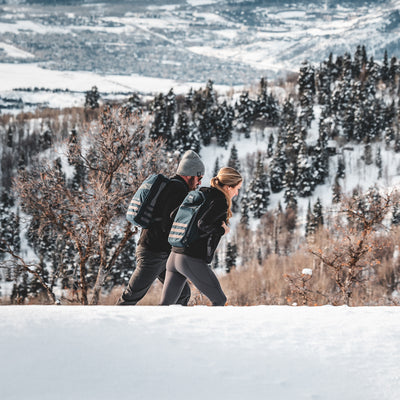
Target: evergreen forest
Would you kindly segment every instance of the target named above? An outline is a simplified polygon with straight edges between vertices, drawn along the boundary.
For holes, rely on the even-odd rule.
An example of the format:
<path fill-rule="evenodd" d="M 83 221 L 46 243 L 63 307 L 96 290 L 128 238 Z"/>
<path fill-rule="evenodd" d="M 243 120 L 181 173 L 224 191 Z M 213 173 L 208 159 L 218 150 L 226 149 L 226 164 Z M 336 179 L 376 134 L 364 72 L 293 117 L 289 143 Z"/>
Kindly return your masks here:
<path fill-rule="evenodd" d="M 191 149 L 203 155 L 212 147 L 229 158 L 215 157 L 207 167 L 213 175 L 225 163 L 241 171 L 245 179 L 240 195 L 234 202 L 234 229 L 218 250 L 212 264 L 218 272 L 231 305 L 280 304 L 324 305 L 397 305 L 400 301 L 400 264 L 398 257 L 400 206 L 395 186 L 399 165 L 388 165 L 388 153 L 393 161 L 400 152 L 400 60 L 386 52 L 382 60 L 375 60 L 361 44 L 352 54 L 331 55 L 317 65 L 304 61 L 296 75 L 272 82 L 265 77 L 239 92 L 217 93 L 211 77 L 201 88 L 177 95 L 173 88 L 150 99 L 133 92 L 124 102 L 104 102 L 96 87 L 88 88 L 83 108 L 39 109 L 32 113 L 0 114 L 1 185 L 0 190 L 0 303 L 5 304 L 113 304 L 135 268 L 135 249 L 138 233 L 124 218 L 131 196 L 149 173 L 174 171 L 183 151 Z M 355 170 L 346 170 L 350 159 L 358 168 L 376 172 L 375 184 L 365 190 L 356 182 L 359 177 Z M 254 150 L 244 156 L 240 145 L 246 140 L 254 140 Z M 157 304 L 160 288 L 156 286 L 144 304 Z M 208 304 L 201 294 L 195 292 L 190 304 Z M 355 184 L 349 188 L 350 174 Z"/>

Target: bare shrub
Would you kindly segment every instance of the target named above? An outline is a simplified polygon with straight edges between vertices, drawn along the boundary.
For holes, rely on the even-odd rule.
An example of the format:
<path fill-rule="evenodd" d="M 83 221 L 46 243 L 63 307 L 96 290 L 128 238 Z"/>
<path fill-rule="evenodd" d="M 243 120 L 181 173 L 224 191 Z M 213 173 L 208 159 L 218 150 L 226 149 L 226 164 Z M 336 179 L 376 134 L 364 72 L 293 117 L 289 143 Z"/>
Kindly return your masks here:
<path fill-rule="evenodd" d="M 380 262 L 373 253 L 379 250 L 374 247 L 378 243 L 374 240 L 378 231 L 382 232 L 382 221 L 389 211 L 391 196 L 380 196 L 375 191 L 371 191 L 366 194 L 345 200 L 342 205 L 342 212 L 338 215 L 339 221 L 333 228 L 326 232 L 326 242 L 322 248 L 315 244 L 310 247 L 309 251 L 327 266 L 340 292 L 344 304 L 350 305 L 355 290 L 365 286 L 373 274 L 374 270 Z"/>
<path fill-rule="evenodd" d="M 50 227 L 54 235 L 60 234 L 73 241 L 78 257 L 79 276 L 78 281 L 81 304 L 88 304 L 88 292 L 92 291 L 91 304 L 98 304 L 101 289 L 116 259 L 133 233 L 128 222 L 124 225 L 122 237 L 116 236 L 115 227 L 122 223 L 121 218 L 133 193 L 148 174 L 167 170 L 168 166 L 163 155 L 161 143 L 146 140 L 142 121 L 139 116 L 120 116 L 118 108 L 104 110 L 97 124 L 88 129 L 81 143 L 70 147 L 68 158 L 85 170 L 86 182 L 77 189 L 71 188 L 55 165 L 46 161 L 41 162 L 28 171 L 22 171 L 16 181 L 15 187 L 25 211 L 40 220 L 38 231 L 39 237 L 46 227 Z M 88 262 L 93 255 L 98 255 L 99 263 L 95 270 L 96 278 L 92 287 L 88 281 Z M 116 243 L 110 249 L 109 243 Z"/>

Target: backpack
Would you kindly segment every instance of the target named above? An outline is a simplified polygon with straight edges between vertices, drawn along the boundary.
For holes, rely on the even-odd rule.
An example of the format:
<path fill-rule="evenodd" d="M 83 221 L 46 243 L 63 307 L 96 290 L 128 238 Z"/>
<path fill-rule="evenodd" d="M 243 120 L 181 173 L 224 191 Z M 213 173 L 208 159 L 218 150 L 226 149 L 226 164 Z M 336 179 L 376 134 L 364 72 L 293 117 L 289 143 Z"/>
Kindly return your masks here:
<path fill-rule="evenodd" d="M 166 186 L 171 180 L 163 175 L 161 174 L 154 174 L 145 179 L 134 195 L 131 201 L 126 215 L 126 219 L 133 224 L 146 229 L 151 225 L 151 223 L 162 219 L 160 218 L 156 219 L 153 215 L 155 205 L 158 199 L 160 194 Z"/>
<path fill-rule="evenodd" d="M 186 247 L 201 237 L 197 224 L 197 223 L 206 207 L 206 197 L 202 191 L 195 190 L 188 193 L 179 208 L 174 220 L 168 239 L 169 245 L 176 247 Z"/>

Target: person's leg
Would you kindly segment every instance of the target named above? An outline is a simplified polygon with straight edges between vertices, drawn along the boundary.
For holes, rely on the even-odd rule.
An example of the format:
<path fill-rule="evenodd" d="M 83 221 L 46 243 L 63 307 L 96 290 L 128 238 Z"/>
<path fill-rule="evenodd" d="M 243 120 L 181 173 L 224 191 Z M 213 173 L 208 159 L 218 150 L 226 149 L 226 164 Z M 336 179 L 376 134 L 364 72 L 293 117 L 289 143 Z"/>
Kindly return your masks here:
<path fill-rule="evenodd" d="M 169 254 L 165 252 L 158 253 L 147 250 L 142 247 L 138 247 L 136 253 L 136 268 L 131 277 L 127 287 L 121 296 L 116 305 L 135 305 L 144 297 L 154 281 L 165 269 L 166 262 Z"/>
<path fill-rule="evenodd" d="M 227 300 L 225 295 L 216 276 L 209 266 L 205 261 L 182 254 L 176 254 L 175 261 L 175 265 L 176 271 L 182 274 L 194 284 L 202 293 L 208 297 L 214 306 L 224 306 Z"/>
<path fill-rule="evenodd" d="M 176 304 L 178 304 L 186 306 L 190 300 L 191 292 L 189 284 L 188 284 L 185 279 L 185 283 L 181 291 L 181 293 L 178 299 L 177 298 Z M 166 270 L 164 270 L 158 277 L 159 280 L 165 285 L 166 274 Z"/>
<path fill-rule="evenodd" d="M 160 305 L 166 305 L 177 304 L 178 300 L 182 298 L 182 292 L 185 286 L 188 285 L 185 276 L 176 271 L 174 264 L 176 253 L 171 252 L 167 262 L 166 269 L 166 274 L 162 294 L 161 298 Z"/>

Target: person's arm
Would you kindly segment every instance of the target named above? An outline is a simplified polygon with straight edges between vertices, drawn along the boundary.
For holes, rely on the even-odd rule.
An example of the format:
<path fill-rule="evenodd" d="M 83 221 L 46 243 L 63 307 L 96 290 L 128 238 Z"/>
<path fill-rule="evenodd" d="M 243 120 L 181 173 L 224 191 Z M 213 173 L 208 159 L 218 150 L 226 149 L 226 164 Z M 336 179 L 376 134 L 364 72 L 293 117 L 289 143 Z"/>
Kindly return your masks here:
<path fill-rule="evenodd" d="M 221 224 L 226 220 L 227 208 L 226 199 L 218 199 L 220 198 L 211 201 L 205 213 L 201 217 L 198 222 L 198 228 L 203 232 L 207 234 L 216 233 L 220 234 L 221 236 L 225 234 L 225 230 Z"/>

